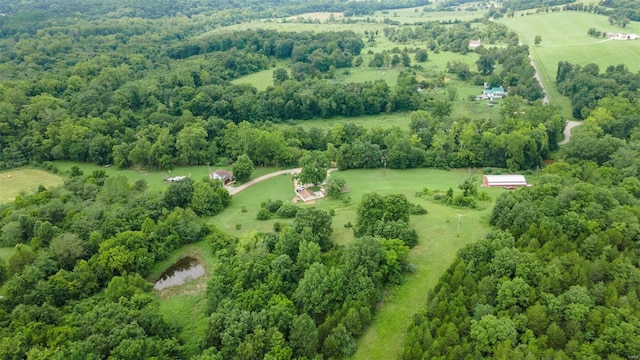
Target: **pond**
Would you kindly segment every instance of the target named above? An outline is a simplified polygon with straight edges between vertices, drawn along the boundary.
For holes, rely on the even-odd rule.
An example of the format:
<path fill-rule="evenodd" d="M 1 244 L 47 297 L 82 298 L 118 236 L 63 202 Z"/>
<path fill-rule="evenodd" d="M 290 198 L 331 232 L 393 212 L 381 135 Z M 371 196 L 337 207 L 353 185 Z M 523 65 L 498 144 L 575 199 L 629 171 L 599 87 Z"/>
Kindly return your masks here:
<path fill-rule="evenodd" d="M 167 269 L 163 273 L 155 283 L 154 288 L 157 290 L 161 290 L 173 286 L 182 285 L 189 279 L 195 279 L 204 275 L 205 271 L 204 267 L 200 264 L 198 260 L 192 257 L 183 257 Z"/>

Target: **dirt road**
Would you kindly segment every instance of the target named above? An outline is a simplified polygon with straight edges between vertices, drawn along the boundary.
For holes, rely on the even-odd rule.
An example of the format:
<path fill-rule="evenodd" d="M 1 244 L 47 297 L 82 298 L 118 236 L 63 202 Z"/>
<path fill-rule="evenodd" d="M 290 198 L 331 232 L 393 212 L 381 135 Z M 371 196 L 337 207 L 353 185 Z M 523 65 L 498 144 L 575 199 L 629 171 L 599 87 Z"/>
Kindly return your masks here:
<path fill-rule="evenodd" d="M 564 145 L 568 143 L 569 143 L 571 136 L 571 131 L 574 127 L 582 125 L 582 121 L 568 121 L 563 133 L 564 134 L 564 138 L 562 141 L 558 142 L 558 145 Z"/>
<path fill-rule="evenodd" d="M 298 173 L 301 171 L 301 168 L 295 168 L 291 169 L 282 170 L 267 174 L 251 180 L 243 184 L 236 187 L 228 186 L 224 186 L 228 191 L 230 195 L 234 195 L 244 190 L 253 185 L 263 181 L 280 175 Z"/>
<path fill-rule="evenodd" d="M 529 56 L 530 62 L 535 71 L 535 72 L 534 76 L 540 85 L 544 94 L 542 101 L 543 104 L 548 104 L 549 100 L 546 92 L 540 75 L 533 58 L 531 54 L 529 54 Z"/>

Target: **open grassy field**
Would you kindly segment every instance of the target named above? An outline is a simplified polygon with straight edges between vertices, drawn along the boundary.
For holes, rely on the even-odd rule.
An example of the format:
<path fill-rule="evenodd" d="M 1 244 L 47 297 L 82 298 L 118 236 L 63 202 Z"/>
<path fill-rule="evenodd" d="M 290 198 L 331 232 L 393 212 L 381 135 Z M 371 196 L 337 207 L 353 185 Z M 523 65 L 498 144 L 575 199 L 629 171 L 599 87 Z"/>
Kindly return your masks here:
<path fill-rule="evenodd" d="M 205 311 L 206 303 L 205 290 L 208 277 L 215 262 L 205 241 L 186 245 L 173 252 L 169 258 L 154 265 L 147 279 L 153 283 L 162 273 L 168 267 L 181 258 L 188 256 L 198 259 L 205 269 L 205 275 L 197 279 L 188 281 L 183 285 L 171 287 L 155 292 L 160 299 L 160 312 L 168 322 L 177 326 L 182 329 L 180 336 L 184 343 L 187 351 L 192 354 L 198 350 L 199 340 L 203 338 L 206 327 L 206 318 Z"/>
<path fill-rule="evenodd" d="M 411 24 L 432 21 L 453 21 L 457 20 L 462 21 L 468 21 L 483 17 L 486 11 L 465 11 L 465 10 L 445 12 L 424 12 L 422 7 L 415 7 L 413 8 L 396 9 L 381 11 L 376 11 L 373 16 L 369 16 L 353 17 L 356 19 L 364 19 L 369 18 L 372 20 L 383 22 L 386 18 L 392 21 L 397 21 L 403 24 Z"/>
<path fill-rule="evenodd" d="M 416 267 L 416 271 L 406 276 L 403 283 L 399 286 L 393 288 L 386 294 L 383 305 L 376 313 L 372 324 L 368 327 L 363 336 L 359 339 L 356 353 L 353 359 L 397 359 L 400 355 L 408 327 L 414 314 L 426 305 L 427 292 L 434 287 L 441 276 L 454 260 L 458 250 L 467 244 L 481 238 L 489 231 L 485 218 L 489 210 L 480 211 L 455 209 L 432 203 L 428 208 L 429 214 L 421 216 L 425 218 L 420 220 L 420 225 L 414 224 L 420 236 L 420 243 L 412 249 L 409 255 L 410 260 Z M 459 234 L 457 230 L 457 221 L 458 214 L 462 215 Z"/>
<path fill-rule="evenodd" d="M 623 29 L 609 24 L 606 16 L 577 12 L 557 12 L 523 16 L 518 12 L 514 18 L 505 18 L 497 20 L 517 32 L 522 42 L 530 46 L 530 51 L 535 60 L 546 90 L 551 102 L 561 105 L 563 109 L 568 109 L 566 113 L 570 119 L 570 107 L 569 100 L 558 93 L 555 87 L 555 80 L 558 61 L 568 61 L 575 64 L 585 65 L 589 63 L 596 63 L 603 72 L 607 66 L 623 63 L 633 72 L 640 71 L 640 41 L 617 41 L 591 37 L 587 35 L 588 28 L 592 28 L 604 32 L 640 33 L 640 23 L 632 22 Z M 539 34 L 543 39 L 540 45 L 534 46 L 534 37 Z"/>
<path fill-rule="evenodd" d="M 225 232 L 236 236 L 249 231 L 254 231 L 264 232 L 273 230 L 273 225 L 274 221 L 287 222 L 281 219 L 259 220 L 256 219 L 257 212 L 260 208 L 260 204 L 268 199 L 289 202 L 293 199 L 294 195 L 293 179 L 292 175 L 282 175 L 265 181 L 255 185 L 233 196 L 230 206 L 217 215 L 211 218 L 210 222 Z M 240 229 L 236 229 L 236 224 L 240 224 Z"/>
<path fill-rule="evenodd" d="M 0 259 L 4 260 L 6 262 L 13 254 L 15 252 L 14 247 L 0 247 Z"/>
<path fill-rule="evenodd" d="M 407 130 L 410 123 L 410 113 L 384 113 L 376 115 L 355 117 L 336 117 L 328 119 L 319 119 L 319 118 L 307 120 L 292 120 L 282 124 L 279 126 L 299 125 L 306 129 L 314 127 L 326 130 L 337 124 L 353 124 L 367 128 L 380 127 L 385 129 L 397 126 Z"/>
<path fill-rule="evenodd" d="M 14 200 L 16 196 L 23 192 L 29 194 L 37 191 L 38 187 L 41 185 L 48 188 L 62 185 L 63 181 L 62 177 L 46 171 L 38 169 L 33 169 L 23 168 L 21 169 L 15 169 L 0 172 L 0 204 L 10 202 Z"/>
<path fill-rule="evenodd" d="M 93 164 L 68 161 L 55 161 L 54 164 L 60 171 L 68 171 L 75 165 L 79 167 L 85 174 L 90 174 L 94 171 L 99 170 L 104 170 L 107 175 L 111 175 L 120 174 L 125 176 L 131 184 L 138 180 L 142 179 L 146 181 L 151 191 L 163 191 L 168 187 L 167 178 L 175 176 L 189 176 L 196 181 L 209 176 L 209 172 L 218 169 L 219 167 L 203 165 L 199 166 L 177 167 L 170 171 L 163 170 L 143 169 L 119 169 L 116 167 L 105 167 Z M 253 171 L 251 179 L 260 176 L 277 170 L 272 167 L 258 167 Z"/>

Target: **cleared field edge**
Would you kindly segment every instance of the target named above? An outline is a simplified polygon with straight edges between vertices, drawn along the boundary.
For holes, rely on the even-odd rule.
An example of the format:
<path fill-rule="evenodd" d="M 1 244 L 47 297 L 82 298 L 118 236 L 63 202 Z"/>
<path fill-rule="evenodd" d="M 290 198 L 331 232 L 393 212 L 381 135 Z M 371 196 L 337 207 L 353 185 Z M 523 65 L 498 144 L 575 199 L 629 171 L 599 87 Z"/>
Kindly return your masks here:
<path fill-rule="evenodd" d="M 63 177 L 44 170 L 28 168 L 19 168 L 0 172 L 0 204 L 14 201 L 16 196 L 24 192 L 28 194 L 36 192 L 40 185 L 49 188 L 63 185 Z"/>

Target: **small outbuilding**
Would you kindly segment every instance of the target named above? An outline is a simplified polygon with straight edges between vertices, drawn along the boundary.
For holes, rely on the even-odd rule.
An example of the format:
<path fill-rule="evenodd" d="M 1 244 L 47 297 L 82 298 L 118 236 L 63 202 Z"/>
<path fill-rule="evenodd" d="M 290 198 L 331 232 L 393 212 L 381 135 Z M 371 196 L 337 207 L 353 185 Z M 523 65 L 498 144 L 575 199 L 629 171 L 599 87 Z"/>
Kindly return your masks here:
<path fill-rule="evenodd" d="M 484 175 L 483 180 L 482 187 L 515 187 L 528 186 L 526 179 L 523 175 Z"/>
<path fill-rule="evenodd" d="M 209 176 L 210 180 L 218 180 L 222 182 L 225 185 L 229 183 L 233 180 L 233 172 L 227 170 L 221 169 L 219 169 L 214 172 L 210 173 Z"/>
<path fill-rule="evenodd" d="M 187 178 L 187 176 L 177 176 L 173 177 L 170 177 L 165 180 L 169 183 L 173 183 L 176 182 L 181 181 Z"/>

